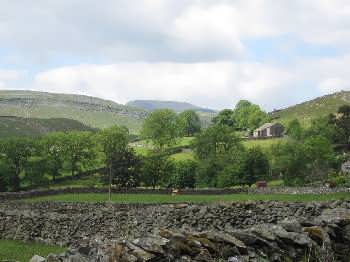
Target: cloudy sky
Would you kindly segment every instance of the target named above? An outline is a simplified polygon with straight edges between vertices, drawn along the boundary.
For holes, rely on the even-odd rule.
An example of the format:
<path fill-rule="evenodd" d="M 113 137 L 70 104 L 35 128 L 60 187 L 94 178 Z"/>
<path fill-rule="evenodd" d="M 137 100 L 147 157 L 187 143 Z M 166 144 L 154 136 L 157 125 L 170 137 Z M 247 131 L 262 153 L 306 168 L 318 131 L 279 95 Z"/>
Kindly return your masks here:
<path fill-rule="evenodd" d="M 55 92 L 85 94 L 113 100 L 120 103 L 136 99 L 154 99 L 186 101 L 212 108 L 232 108 L 239 99 L 247 99 L 260 104 L 267 110 L 286 106 L 325 94 L 341 90 L 350 90 L 350 0 L 152 0 L 0 0 L 0 89 L 26 89 Z"/>

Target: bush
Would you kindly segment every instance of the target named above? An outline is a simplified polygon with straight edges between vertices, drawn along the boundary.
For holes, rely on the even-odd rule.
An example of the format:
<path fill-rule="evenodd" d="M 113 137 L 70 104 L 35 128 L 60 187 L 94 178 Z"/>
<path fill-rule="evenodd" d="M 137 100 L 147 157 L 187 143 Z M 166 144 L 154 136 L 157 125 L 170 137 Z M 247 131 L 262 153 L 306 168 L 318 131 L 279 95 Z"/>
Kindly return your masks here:
<path fill-rule="evenodd" d="M 350 175 L 345 173 L 339 172 L 340 173 L 334 172 L 333 172 L 329 174 L 329 180 L 328 178 L 329 183 L 334 184 L 336 186 L 350 186 Z"/>

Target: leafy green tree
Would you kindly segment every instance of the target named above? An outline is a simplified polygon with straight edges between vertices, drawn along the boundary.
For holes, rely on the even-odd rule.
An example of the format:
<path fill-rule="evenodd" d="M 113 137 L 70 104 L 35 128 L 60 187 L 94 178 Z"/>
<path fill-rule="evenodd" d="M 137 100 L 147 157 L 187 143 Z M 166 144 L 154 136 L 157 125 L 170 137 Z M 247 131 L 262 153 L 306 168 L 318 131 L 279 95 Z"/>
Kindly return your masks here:
<path fill-rule="evenodd" d="M 197 164 L 195 161 L 191 160 L 183 160 L 185 161 L 180 161 L 176 163 L 174 167 L 174 171 L 168 184 L 168 186 L 170 186 L 174 188 L 194 188 L 196 183 L 196 179 L 195 176 L 197 168 Z"/>
<path fill-rule="evenodd" d="M 8 180 L 10 189 L 17 192 L 20 188 L 20 174 L 23 170 L 23 169 L 29 158 L 34 152 L 34 144 L 32 139 L 24 137 L 13 137 L 5 139 L 0 141 L 0 154 L 3 158 L 5 162 L 8 166 L 7 168 L 10 172 L 9 178 Z"/>
<path fill-rule="evenodd" d="M 234 119 L 236 123 L 237 129 L 241 130 L 245 130 L 249 129 L 252 130 L 269 121 L 269 117 L 267 113 L 262 110 L 261 109 L 258 105 L 253 104 L 250 102 L 246 100 L 242 100 L 237 103 L 237 104 L 233 112 L 233 119 Z"/>
<path fill-rule="evenodd" d="M 220 110 L 219 114 L 212 119 L 212 122 L 217 125 L 225 125 L 231 127 L 235 127 L 236 122 L 235 121 L 233 114 L 233 110 L 229 109 L 225 109 L 221 111 Z"/>
<path fill-rule="evenodd" d="M 122 187 L 132 187 L 137 186 L 139 181 L 138 176 L 138 166 L 139 160 L 136 156 L 134 150 L 128 147 L 129 139 L 129 134 L 127 129 L 123 127 L 115 126 L 110 128 L 102 130 L 100 133 L 100 140 L 105 158 L 105 162 L 108 170 L 108 176 L 112 183 Z M 104 179 L 107 181 L 107 177 Z"/>
<path fill-rule="evenodd" d="M 68 162 L 71 171 L 71 175 L 73 176 L 80 172 L 85 168 L 89 166 L 93 161 L 96 155 L 96 147 L 95 142 L 96 142 L 93 138 L 93 134 L 90 132 L 83 132 L 73 131 L 66 134 L 65 136 L 64 147 L 65 145 L 64 151 L 66 158 L 64 159 Z"/>
<path fill-rule="evenodd" d="M 324 179 L 327 177 L 330 167 L 335 160 L 335 156 L 332 145 L 329 140 L 325 137 L 321 136 L 313 136 L 306 139 L 303 144 L 304 149 L 306 158 L 308 162 L 308 180 L 313 181 L 319 181 Z"/>
<path fill-rule="evenodd" d="M 8 177 L 11 172 L 11 170 L 9 170 L 9 166 L 5 161 L 3 158 L 2 160 L 0 155 L 0 192 L 6 192 L 8 189 Z"/>
<path fill-rule="evenodd" d="M 287 127 L 286 134 L 290 137 L 297 140 L 301 140 L 303 138 L 303 134 L 304 132 L 302 127 L 298 119 L 295 119 L 289 122 Z"/>
<path fill-rule="evenodd" d="M 246 155 L 245 150 L 244 150 L 239 154 L 237 154 L 237 157 L 235 161 L 224 166 L 224 168 L 218 174 L 218 181 L 217 186 L 222 188 L 236 186 L 234 185 L 239 185 L 243 186 L 246 182 L 245 177 L 244 163 Z"/>
<path fill-rule="evenodd" d="M 195 155 L 199 162 L 199 165 L 197 177 L 197 183 L 201 186 L 218 186 L 218 175 L 227 165 L 235 163 L 240 160 L 240 155 L 244 150 L 244 148 L 240 142 L 240 138 L 234 133 L 233 129 L 225 125 L 213 125 L 208 128 L 196 136 L 193 144 Z"/>
<path fill-rule="evenodd" d="M 201 128 L 201 122 L 199 117 L 197 113 L 193 110 L 186 110 L 179 114 L 177 118 L 179 128 L 180 128 L 182 134 L 189 137 L 194 135 L 196 133 L 200 132 Z"/>
<path fill-rule="evenodd" d="M 323 117 L 317 118 L 312 120 L 309 128 L 305 130 L 305 137 L 321 136 L 327 139 L 332 142 L 335 142 L 337 139 L 337 129 L 333 122 L 332 124 L 331 116 L 327 116 L 329 117 Z"/>
<path fill-rule="evenodd" d="M 201 133 L 197 135 L 193 143 L 194 150 L 197 157 L 201 160 L 205 160 L 209 158 L 221 156 L 223 157 L 228 156 L 234 151 L 240 151 L 243 147 L 240 142 L 240 138 L 234 133 L 233 129 L 227 126 L 223 125 L 215 125 L 208 128 Z"/>
<path fill-rule="evenodd" d="M 340 129 L 343 136 L 343 141 L 348 144 L 349 142 L 350 144 L 350 106 L 348 105 L 344 105 L 338 108 L 338 117 L 335 118 L 334 121 L 336 127 Z"/>
<path fill-rule="evenodd" d="M 259 147 L 255 147 L 248 149 L 245 159 L 244 164 L 244 174 L 243 181 L 250 186 L 260 179 L 266 179 L 268 176 L 270 168 L 268 159 L 267 157 Z"/>
<path fill-rule="evenodd" d="M 67 152 L 66 153 L 65 147 L 68 145 L 65 145 L 66 141 L 66 134 L 62 133 L 52 133 L 43 137 L 41 141 L 42 154 L 45 159 L 46 163 L 46 168 L 48 172 L 52 177 L 52 179 L 54 182 L 59 175 L 63 167 L 65 157 Z"/>
<path fill-rule="evenodd" d="M 142 166 L 142 181 L 145 186 L 151 186 L 154 190 L 158 186 L 165 181 L 169 181 L 174 169 L 174 163 L 170 160 L 168 156 L 164 154 L 154 153 L 154 152 L 149 155 L 143 159 Z"/>
<path fill-rule="evenodd" d="M 25 181 L 29 183 L 30 187 L 43 184 L 48 183 L 48 179 L 44 176 L 47 170 L 46 163 L 47 165 L 46 159 L 40 158 L 42 157 L 31 157 L 26 163 L 24 167 L 25 173 Z"/>
<path fill-rule="evenodd" d="M 167 109 L 160 109 L 154 111 L 148 115 L 144 122 L 141 132 L 142 137 L 146 139 L 150 139 L 158 151 L 162 151 L 166 145 L 168 146 L 174 143 L 180 132 L 179 132 L 177 124 L 177 117 L 175 112 L 171 110 Z"/>
<path fill-rule="evenodd" d="M 285 185 L 291 186 L 296 185 L 301 185 L 305 182 L 308 169 L 308 163 L 303 145 L 297 142 L 288 142 L 286 143 L 279 143 L 271 147 L 271 153 L 273 156 L 273 162 L 272 160 L 274 170 L 275 170 L 281 174 Z"/>

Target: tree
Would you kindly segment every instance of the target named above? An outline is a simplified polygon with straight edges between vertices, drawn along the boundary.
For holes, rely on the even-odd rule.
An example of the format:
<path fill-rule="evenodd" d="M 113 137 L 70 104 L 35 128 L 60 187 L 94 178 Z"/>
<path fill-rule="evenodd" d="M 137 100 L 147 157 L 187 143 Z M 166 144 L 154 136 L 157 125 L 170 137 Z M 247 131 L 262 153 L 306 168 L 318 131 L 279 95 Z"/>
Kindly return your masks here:
<path fill-rule="evenodd" d="M 179 129 L 180 127 L 181 133 L 181 134 L 185 135 L 189 137 L 194 135 L 194 134 L 199 132 L 201 129 L 201 123 L 200 119 L 198 115 L 195 111 L 191 110 L 186 110 L 179 114 L 177 118 Z"/>
<path fill-rule="evenodd" d="M 243 131 L 248 129 L 252 130 L 269 121 L 269 118 L 267 113 L 261 110 L 261 108 L 257 105 L 253 104 L 250 102 L 246 100 L 242 100 L 237 103 L 237 104 L 233 112 L 233 119 L 235 120 L 237 128 L 238 129 Z"/>
<path fill-rule="evenodd" d="M 0 155 L 0 192 L 6 192 L 8 188 L 8 177 L 11 171 L 9 170 L 9 166 L 5 161 L 3 158 L 2 160 Z"/>
<path fill-rule="evenodd" d="M 176 163 L 174 167 L 174 171 L 168 184 L 169 187 L 178 188 L 194 188 L 195 186 L 196 181 L 195 176 L 197 167 L 197 163 L 195 161 L 191 160 L 186 160 L 177 162 Z"/>
<path fill-rule="evenodd" d="M 244 179 L 243 177 L 244 182 L 250 186 L 260 179 L 265 179 L 268 175 L 270 169 L 269 164 L 269 162 L 266 156 L 259 147 L 255 147 L 248 149 L 248 150 L 245 158 L 243 170 L 244 174 Z"/>
<path fill-rule="evenodd" d="M 303 144 L 304 149 L 306 158 L 308 162 L 308 180 L 313 181 L 319 181 L 326 178 L 328 174 L 329 169 L 331 165 L 335 160 L 335 155 L 331 144 L 329 140 L 325 137 L 318 135 L 320 136 L 313 136 L 306 139 Z"/>
<path fill-rule="evenodd" d="M 116 126 L 100 131 L 100 140 L 105 158 L 105 162 L 108 170 L 108 179 L 110 184 L 113 183 L 121 187 L 133 187 L 139 183 L 137 166 L 139 161 L 134 152 L 128 145 L 129 141 L 129 134 L 128 129 L 124 127 Z"/>
<path fill-rule="evenodd" d="M 25 180 L 29 183 L 30 187 L 34 187 L 33 186 L 42 184 L 49 181 L 45 178 L 45 173 L 47 170 L 46 163 L 47 165 L 46 159 L 45 159 L 38 157 L 31 157 L 26 163 L 24 167 L 25 173 Z"/>
<path fill-rule="evenodd" d="M 32 139 L 24 137 L 13 137 L 5 139 L 0 141 L 0 155 L 2 155 L 5 162 L 8 166 L 7 168 L 10 173 L 8 181 L 10 188 L 14 191 L 18 191 L 20 188 L 20 174 L 23 170 L 23 169 L 29 158 L 34 152 L 34 144 Z"/>
<path fill-rule="evenodd" d="M 200 134 L 197 135 L 193 144 L 195 155 L 199 162 L 199 165 L 197 177 L 197 181 L 200 186 L 218 186 L 218 174 L 228 165 L 232 165 L 239 161 L 244 148 L 240 142 L 240 138 L 234 133 L 233 129 L 225 125 L 215 125 L 209 127 Z"/>
<path fill-rule="evenodd" d="M 162 151 L 166 145 L 168 146 L 174 143 L 179 134 L 177 126 L 177 120 L 176 122 L 177 117 L 175 112 L 171 110 L 167 109 L 160 109 L 154 111 L 148 115 L 144 122 L 141 132 L 142 137 L 146 139 L 150 139 L 158 151 Z"/>
<path fill-rule="evenodd" d="M 350 106 L 348 105 L 344 105 L 338 108 L 338 117 L 335 118 L 334 123 L 335 121 L 335 126 L 339 128 L 341 131 L 344 137 L 344 142 L 346 143 L 350 143 Z"/>
<path fill-rule="evenodd" d="M 290 137 L 297 140 L 301 140 L 303 136 L 303 132 L 304 132 L 302 127 L 298 119 L 295 119 L 289 122 L 287 127 L 286 134 Z"/>
<path fill-rule="evenodd" d="M 201 133 L 197 135 L 193 143 L 195 153 L 197 157 L 201 160 L 205 160 L 209 158 L 221 156 L 230 156 L 231 153 L 236 150 L 240 151 L 243 147 L 240 142 L 240 138 L 234 133 L 233 129 L 227 126 L 223 125 L 215 125 L 208 128 Z"/>
<path fill-rule="evenodd" d="M 271 146 L 271 153 L 273 157 L 272 163 L 275 170 L 281 174 L 285 185 L 291 186 L 296 185 L 302 185 L 306 179 L 306 175 L 308 171 L 307 166 L 307 160 L 303 145 L 298 142 L 288 142 L 284 143 L 279 143 Z"/>
<path fill-rule="evenodd" d="M 63 133 L 50 133 L 52 134 L 48 134 L 42 138 L 41 142 L 42 146 L 42 154 L 46 161 L 46 166 L 47 170 L 52 177 L 52 180 L 55 181 L 56 179 L 60 174 L 60 172 L 63 167 L 64 160 L 66 155 L 65 148 L 65 136 L 67 136 Z"/>
<path fill-rule="evenodd" d="M 161 182 L 162 181 L 168 181 L 173 171 L 174 165 L 167 155 L 152 152 L 151 154 L 143 159 L 142 166 L 142 180 L 146 186 L 151 186 L 154 190 Z"/>
<path fill-rule="evenodd" d="M 91 132 L 83 132 L 73 131 L 66 134 L 64 138 L 64 147 L 65 145 L 64 151 L 66 159 L 70 167 L 72 177 L 73 176 L 80 172 L 84 168 L 90 165 L 92 161 L 95 157 L 96 153 L 95 148 L 96 150 L 95 142 L 93 136 Z"/>
<path fill-rule="evenodd" d="M 236 161 L 233 162 L 226 165 L 225 166 L 218 174 L 218 181 L 217 183 L 218 187 L 231 187 L 236 185 L 240 185 L 242 186 L 246 183 L 245 178 L 245 172 L 244 167 L 245 167 L 244 163 L 246 155 L 245 151 L 242 151 L 241 153 L 237 155 Z"/>
<path fill-rule="evenodd" d="M 218 115 L 213 118 L 212 121 L 215 125 L 225 125 L 231 127 L 235 127 L 236 122 L 233 116 L 233 110 L 229 109 L 225 109 L 221 111 L 220 111 Z"/>
<path fill-rule="evenodd" d="M 336 142 L 338 134 L 337 133 L 337 129 L 332 119 L 334 117 L 330 115 L 331 116 L 317 118 L 312 120 L 311 123 L 310 127 L 305 131 L 305 137 L 320 136 L 321 136 L 332 142 Z"/>

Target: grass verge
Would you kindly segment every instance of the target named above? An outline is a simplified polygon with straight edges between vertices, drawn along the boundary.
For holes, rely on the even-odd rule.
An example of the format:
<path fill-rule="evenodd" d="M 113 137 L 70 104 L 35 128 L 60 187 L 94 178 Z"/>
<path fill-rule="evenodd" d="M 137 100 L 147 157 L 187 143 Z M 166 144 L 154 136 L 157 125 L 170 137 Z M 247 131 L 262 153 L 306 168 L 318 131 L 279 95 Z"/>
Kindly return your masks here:
<path fill-rule="evenodd" d="M 292 201 L 300 201 L 304 202 L 313 201 L 322 201 L 350 199 L 350 193 L 336 193 L 332 194 L 321 194 L 317 195 L 313 194 L 242 194 L 220 195 L 178 195 L 174 196 L 170 195 L 150 194 L 112 194 L 112 201 L 116 203 L 179 203 L 183 202 L 198 203 L 203 203 L 227 201 L 237 201 L 260 200 Z M 66 194 L 33 198 L 25 201 L 33 202 L 52 201 L 75 202 L 104 202 L 108 200 L 107 194 L 101 194 L 85 193 L 83 194 Z"/>
<path fill-rule="evenodd" d="M 56 246 L 50 246 L 42 244 L 36 243 L 24 243 L 19 241 L 7 240 L 0 240 L 0 261 L 6 260 L 11 261 L 27 262 L 35 255 L 39 255 L 45 257 L 51 253 L 60 253 L 66 250 L 65 248 Z"/>

